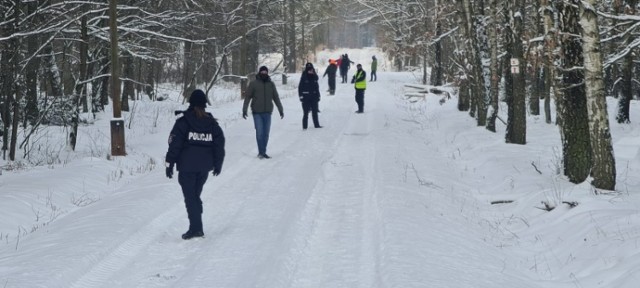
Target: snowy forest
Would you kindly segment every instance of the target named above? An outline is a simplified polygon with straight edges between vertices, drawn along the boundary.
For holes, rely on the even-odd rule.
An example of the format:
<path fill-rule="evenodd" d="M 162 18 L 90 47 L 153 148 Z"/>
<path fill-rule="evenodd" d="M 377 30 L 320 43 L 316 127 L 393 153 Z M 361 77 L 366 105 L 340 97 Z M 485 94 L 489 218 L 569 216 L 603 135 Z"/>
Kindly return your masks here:
<path fill-rule="evenodd" d="M 637 0 L 521 0 L 509 1 L 487 0 L 420 0 L 416 1 L 340 0 L 300 1 L 296 0 L 144 1 L 137 0 L 101 1 L 7 0 L 0 5 L 0 109 L 3 159 L 10 161 L 3 169 L 26 164 L 41 126 L 62 125 L 69 128 L 68 145 L 74 150 L 81 114 L 98 113 L 112 103 L 116 120 L 135 101 L 143 97 L 160 101 L 156 88 L 159 83 L 180 83 L 185 98 L 197 86 L 206 87 L 207 93 L 213 93 L 212 88 L 224 82 L 240 83 L 259 67 L 259 55 L 273 53 L 281 56 L 282 61 L 270 69 L 276 73 L 296 73 L 320 48 L 379 46 L 391 58 L 396 71 L 423 70 L 423 84 L 455 86 L 459 88 L 458 108 L 477 120 L 477 125 L 495 133 L 497 119 L 507 124 L 506 143 L 527 144 L 525 115 L 544 115 L 547 122 L 561 126 L 564 173 L 575 184 L 593 176 L 594 187 L 615 190 L 615 167 L 604 96 L 618 98 L 617 121 L 622 124 L 630 123 L 629 102 L 639 96 L 637 74 L 640 70 L 635 57 L 640 19 Z M 508 119 L 498 117 L 499 101 L 507 103 Z M 557 115 L 552 117 L 550 101 L 557 108 Z"/>

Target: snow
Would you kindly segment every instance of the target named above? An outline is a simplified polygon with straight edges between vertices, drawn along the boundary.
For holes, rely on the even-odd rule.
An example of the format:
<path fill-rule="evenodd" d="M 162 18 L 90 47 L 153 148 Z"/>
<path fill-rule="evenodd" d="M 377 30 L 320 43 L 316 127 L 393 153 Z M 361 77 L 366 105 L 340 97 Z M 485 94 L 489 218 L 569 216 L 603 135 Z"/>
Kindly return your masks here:
<path fill-rule="evenodd" d="M 163 164 L 168 134 L 175 120 L 172 110 L 183 109 L 178 89 L 159 91 L 170 99 L 162 102 L 138 101 L 133 116 L 125 112 L 127 157 L 108 157 L 110 112 L 99 114 L 94 124 L 80 127 L 77 152 L 64 149 L 65 129 L 52 127 L 33 146 L 31 162 L 42 162 L 37 166 L 0 162 L 1 167 L 17 167 L 0 175 L 0 287 L 463 287 L 636 287 L 640 276 L 640 199 L 636 192 L 640 187 L 639 124 L 611 124 L 618 175 L 617 192 L 596 191 L 587 183 L 571 184 L 561 174 L 561 149 L 558 128 L 544 122 L 544 116 L 528 116 L 527 145 L 505 144 L 503 132 L 493 133 L 475 125 L 476 121 L 457 109 L 456 96 L 440 104 L 441 96 L 430 94 L 418 101 L 405 99 L 403 85 L 419 83 L 415 74 L 381 71 L 376 82 L 367 83 L 364 114 L 357 114 L 352 84 L 337 84 L 336 96 L 328 96 L 326 79 L 321 79 L 321 129 L 301 130 L 302 109 L 296 96 L 298 74 L 292 75 L 286 87 L 277 82 L 285 110 L 285 119 L 273 118 L 268 152 L 272 159 L 258 160 L 252 120 L 241 119 L 241 100 L 231 100 L 237 87 L 215 88 L 213 106 L 208 108 L 221 122 L 227 139 L 227 157 L 220 177 L 210 177 L 203 191 L 205 238 L 185 241 L 179 237 L 189 226 L 178 181 L 165 178 Z M 371 51 L 337 50 L 318 53 L 316 62 L 323 74 L 327 58 L 347 53 L 368 70 Z M 612 98 L 609 103 L 610 118 L 616 106 Z M 543 202 L 557 208 L 545 212 Z M 492 200 L 514 202 L 491 205 Z M 632 115 L 640 109 L 634 101 Z M 575 208 L 563 203 L 578 202 Z"/>

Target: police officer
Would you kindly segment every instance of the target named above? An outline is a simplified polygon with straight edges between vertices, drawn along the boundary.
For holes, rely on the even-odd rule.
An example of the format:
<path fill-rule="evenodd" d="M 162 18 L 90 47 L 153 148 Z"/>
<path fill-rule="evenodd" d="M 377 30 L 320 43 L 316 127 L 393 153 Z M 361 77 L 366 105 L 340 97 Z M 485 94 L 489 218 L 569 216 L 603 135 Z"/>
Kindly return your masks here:
<path fill-rule="evenodd" d="M 302 104 L 303 112 L 302 124 L 303 130 L 306 130 L 308 125 L 308 115 L 310 111 L 312 115 L 312 120 L 315 128 L 323 128 L 319 123 L 318 115 L 319 109 L 319 102 L 321 97 L 319 89 L 318 78 L 314 66 L 310 63 L 305 64 L 305 71 L 302 73 L 299 84 L 298 89 L 299 98 Z"/>
<path fill-rule="evenodd" d="M 188 231 L 181 236 L 186 240 L 196 237 L 204 237 L 201 215 L 203 211 L 201 197 L 201 193 L 209 172 L 213 170 L 213 176 L 220 175 L 225 153 L 225 140 L 223 132 L 216 119 L 209 113 L 205 111 L 207 100 L 205 93 L 201 90 L 194 90 L 189 98 L 190 107 L 185 111 L 176 111 L 176 115 L 183 114 L 183 116 L 177 119 L 168 138 L 169 147 L 166 156 L 166 176 L 172 179 L 174 164 L 179 172 L 178 181 L 181 186 L 190 225 Z"/>

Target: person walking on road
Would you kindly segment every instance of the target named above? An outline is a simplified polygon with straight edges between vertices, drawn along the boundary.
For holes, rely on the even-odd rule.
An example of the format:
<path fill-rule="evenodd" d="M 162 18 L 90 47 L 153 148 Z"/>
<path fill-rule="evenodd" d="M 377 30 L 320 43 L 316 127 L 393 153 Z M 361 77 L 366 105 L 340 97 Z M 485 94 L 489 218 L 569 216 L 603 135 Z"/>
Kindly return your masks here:
<path fill-rule="evenodd" d="M 254 122 L 254 126 L 256 131 L 256 140 L 258 148 L 258 158 L 263 159 L 267 159 L 272 158 L 266 152 L 269 138 L 271 122 L 271 115 L 273 111 L 275 103 L 279 112 L 281 120 L 284 116 L 284 111 L 275 85 L 268 74 L 268 67 L 261 66 L 255 80 L 248 85 L 243 105 L 243 119 L 247 118 L 248 107 L 251 106 L 252 114 Z"/>
<path fill-rule="evenodd" d="M 371 73 L 371 77 L 370 82 L 377 81 L 377 75 L 376 73 L 377 69 L 377 65 L 378 63 L 376 57 L 374 56 L 376 55 L 372 56 L 372 60 L 370 72 Z"/>
<path fill-rule="evenodd" d="M 355 93 L 355 100 L 358 106 L 358 110 L 356 110 L 356 113 L 364 113 L 364 95 L 366 88 L 366 72 L 362 68 L 362 64 L 357 64 L 357 70 L 350 83 L 354 83 Z"/>
<path fill-rule="evenodd" d="M 170 133 L 168 141 L 169 147 L 165 157 L 166 161 L 166 177 L 172 178 L 176 166 L 178 173 L 178 181 L 182 189 L 189 222 L 189 229 L 182 235 L 182 239 L 186 240 L 196 237 L 204 237 L 202 219 L 203 207 L 201 197 L 203 186 L 207 180 L 209 171 L 213 171 L 213 176 L 218 176 L 221 172 L 222 166 L 225 156 L 225 138 L 223 132 L 216 119 L 209 113 L 205 111 L 207 101 L 205 93 L 198 89 L 193 91 L 189 99 L 190 107 L 185 111 L 176 111 L 176 115 L 183 114 L 183 116 L 177 119 Z"/>
<path fill-rule="evenodd" d="M 336 80 L 335 80 L 337 69 L 337 61 L 333 59 L 331 59 L 330 58 L 328 67 L 326 69 L 324 75 L 323 73 L 323 78 L 328 75 L 328 82 L 330 96 L 335 94 L 336 86 Z"/>
<path fill-rule="evenodd" d="M 342 83 L 347 83 L 348 75 L 348 71 L 354 62 L 349 59 L 348 54 L 344 54 L 342 57 L 342 60 L 340 66 L 340 73 L 342 77 Z"/>
<path fill-rule="evenodd" d="M 302 124 L 303 130 L 306 130 L 308 126 L 308 115 L 311 111 L 313 123 L 315 128 L 322 128 L 319 123 L 318 114 L 318 106 L 320 99 L 320 94 L 318 80 L 318 76 L 312 64 L 308 62 L 305 66 L 305 70 L 302 75 L 299 83 L 298 90 L 299 98 L 302 104 L 303 112 Z"/>

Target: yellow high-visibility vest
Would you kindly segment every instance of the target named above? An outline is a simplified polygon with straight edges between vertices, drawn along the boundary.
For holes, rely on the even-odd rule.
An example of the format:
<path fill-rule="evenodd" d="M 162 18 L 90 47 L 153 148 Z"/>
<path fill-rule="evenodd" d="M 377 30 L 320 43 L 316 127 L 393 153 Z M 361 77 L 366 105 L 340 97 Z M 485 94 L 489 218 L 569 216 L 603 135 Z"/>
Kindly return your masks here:
<path fill-rule="evenodd" d="M 355 77 L 356 81 L 355 84 L 355 88 L 358 89 L 366 89 L 366 77 L 363 77 L 363 79 L 359 81 L 357 79 L 365 72 L 363 71 L 357 71 L 357 72 L 354 77 Z"/>

